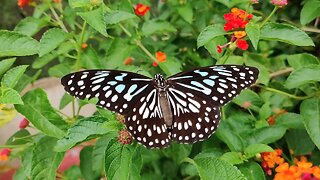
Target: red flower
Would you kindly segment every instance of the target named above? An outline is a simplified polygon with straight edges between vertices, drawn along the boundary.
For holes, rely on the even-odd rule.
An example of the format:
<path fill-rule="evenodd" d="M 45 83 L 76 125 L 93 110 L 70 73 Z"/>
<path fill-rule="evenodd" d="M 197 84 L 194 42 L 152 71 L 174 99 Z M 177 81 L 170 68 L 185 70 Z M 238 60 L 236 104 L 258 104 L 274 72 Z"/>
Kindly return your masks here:
<path fill-rule="evenodd" d="M 19 122 L 19 127 L 20 129 L 24 129 L 29 125 L 29 121 L 25 118 L 24 117 L 20 123 Z"/>
<path fill-rule="evenodd" d="M 154 61 L 152 64 L 152 66 L 157 67 L 158 65 L 158 63 Z"/>
<path fill-rule="evenodd" d="M 222 53 L 222 48 L 224 48 L 220 45 L 217 46 L 217 51 L 218 53 Z"/>
<path fill-rule="evenodd" d="M 123 144 L 131 144 L 132 142 L 132 137 L 130 133 L 126 130 L 125 129 L 121 131 L 118 133 L 118 141 Z"/>
<path fill-rule="evenodd" d="M 88 44 L 87 43 L 83 43 L 81 46 L 82 49 L 86 49 L 88 46 Z"/>
<path fill-rule="evenodd" d="M 249 20 L 253 18 L 253 16 L 252 14 L 248 14 L 243 10 L 237 8 L 233 8 L 232 7 L 231 12 L 232 13 L 224 14 L 224 18 L 226 22 L 224 26 L 224 30 L 226 31 L 235 30 L 241 28 L 245 28 L 246 24 L 250 21 Z"/>
<path fill-rule="evenodd" d="M 246 41 L 246 40 L 239 39 L 236 41 L 237 45 L 238 48 L 243 50 L 247 50 L 249 46 L 247 42 Z"/>
<path fill-rule="evenodd" d="M 123 63 L 123 64 L 127 65 L 131 65 L 133 61 L 133 58 L 131 57 L 129 57 L 125 59 Z"/>
<path fill-rule="evenodd" d="M 0 150 L 0 161 L 7 161 L 7 160 L 9 157 L 11 153 L 11 149 L 7 148 L 4 148 L 4 150 L 3 148 L 1 152 Z"/>
<path fill-rule="evenodd" d="M 23 8 L 27 6 L 31 3 L 32 0 L 18 0 L 18 6 L 21 8 Z"/>
<path fill-rule="evenodd" d="M 135 14 L 139 16 L 143 16 L 149 11 L 150 7 L 146 5 L 142 4 L 137 4 L 135 8 Z"/>
<path fill-rule="evenodd" d="M 167 58 L 165 53 L 161 52 L 163 51 L 159 51 L 157 52 L 156 53 L 156 59 L 160 62 L 165 62 Z"/>

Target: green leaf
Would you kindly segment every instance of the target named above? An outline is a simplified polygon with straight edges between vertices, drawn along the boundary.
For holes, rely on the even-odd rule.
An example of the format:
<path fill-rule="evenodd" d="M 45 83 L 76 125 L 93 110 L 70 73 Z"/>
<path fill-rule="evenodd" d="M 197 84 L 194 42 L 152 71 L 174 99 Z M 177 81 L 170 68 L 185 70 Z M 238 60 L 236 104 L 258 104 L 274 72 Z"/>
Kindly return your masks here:
<path fill-rule="evenodd" d="M 109 143 L 114 137 L 109 135 L 105 135 L 98 139 L 94 147 L 93 146 L 92 158 L 94 163 L 92 165 L 92 169 L 96 172 L 102 172 L 102 171 L 104 168 L 105 152 L 107 148 Z"/>
<path fill-rule="evenodd" d="M 33 17 L 28 16 L 20 21 L 16 26 L 14 30 L 15 31 L 22 34 L 29 36 L 32 36 L 39 32 L 42 28 L 48 25 L 49 19 L 50 18 L 41 18 L 41 19 Z"/>
<path fill-rule="evenodd" d="M 286 24 L 274 23 L 269 23 L 265 25 L 264 25 L 261 30 L 261 34 L 260 39 L 269 40 L 273 40 L 283 42 L 294 45 L 301 46 L 314 46 L 314 44 L 311 38 L 303 31 L 291 25 Z"/>
<path fill-rule="evenodd" d="M 277 126 L 272 126 L 268 127 L 265 127 L 257 129 L 255 129 L 249 138 L 249 144 L 267 144 L 272 143 L 282 138 L 284 135 L 286 131 L 286 129 L 285 127 Z"/>
<path fill-rule="evenodd" d="M 245 29 L 248 36 L 254 48 L 257 50 L 258 43 L 260 38 L 260 29 L 259 25 L 253 22 L 250 22 L 246 25 Z"/>
<path fill-rule="evenodd" d="M 68 132 L 66 136 L 58 141 L 56 147 L 55 145 L 55 150 L 58 151 L 65 151 L 82 142 L 86 141 L 95 137 L 97 137 L 107 133 L 111 133 L 108 135 L 114 137 L 116 136 L 116 132 L 109 129 L 103 127 L 104 123 L 107 119 L 103 117 L 96 116 L 80 119 L 75 125 L 68 129 Z"/>
<path fill-rule="evenodd" d="M 191 24 L 192 24 L 193 16 L 193 11 L 192 7 L 190 3 L 186 3 L 186 4 L 177 8 L 177 10 L 180 16 L 186 21 Z"/>
<path fill-rule="evenodd" d="M 223 53 L 218 53 L 217 50 L 217 46 L 220 45 L 226 44 L 227 42 L 226 38 L 223 36 L 218 36 L 212 39 L 207 43 L 203 46 L 206 48 L 213 58 L 218 59 L 222 57 Z M 230 60 L 231 56 L 230 58 L 227 59 Z"/>
<path fill-rule="evenodd" d="M 116 140 L 112 140 L 108 145 L 108 147 L 105 153 L 105 170 L 107 179 L 131 179 L 136 178 L 140 176 L 141 162 L 141 158 L 139 146 L 128 145 L 124 145 L 120 143 Z"/>
<path fill-rule="evenodd" d="M 148 35 L 154 34 L 166 32 L 175 32 L 178 30 L 175 27 L 168 22 L 166 21 L 156 21 L 152 20 L 144 23 L 141 30 L 143 35 L 146 36 L 150 36 Z"/>
<path fill-rule="evenodd" d="M 251 90 L 247 89 L 243 91 L 235 98 L 231 101 L 240 106 L 242 106 L 246 103 L 251 103 L 251 106 L 250 104 L 249 109 L 252 109 L 258 112 L 260 110 L 260 106 L 262 106 L 263 102 L 263 101 L 259 96 L 258 94 Z"/>
<path fill-rule="evenodd" d="M 215 134 L 221 141 L 225 142 L 231 151 L 237 151 L 239 152 L 243 150 L 244 146 L 244 141 L 238 134 L 233 131 L 225 121 L 221 121 L 223 122 L 220 122 L 219 128 L 218 128 L 216 133 Z"/>
<path fill-rule="evenodd" d="M 98 172 L 94 171 L 92 167 L 96 162 L 92 159 L 93 157 L 93 147 L 91 146 L 87 146 L 82 149 L 80 153 L 80 169 L 82 174 L 84 178 L 90 180 L 99 179 L 100 175 L 100 172 Z"/>
<path fill-rule="evenodd" d="M 81 173 L 80 168 L 79 166 L 75 165 L 72 166 L 66 170 L 63 174 L 64 178 L 68 180 L 75 180 L 84 179 Z"/>
<path fill-rule="evenodd" d="M 34 39 L 25 35 L 15 32 L 4 30 L 0 30 L 0 57 L 11 56 L 26 56 L 35 54 L 38 52 L 39 42 Z"/>
<path fill-rule="evenodd" d="M 117 38 L 113 40 L 107 53 L 107 55 L 104 66 L 105 67 L 109 69 L 114 69 L 120 66 L 120 65 L 119 61 L 123 62 L 127 57 L 129 57 L 132 51 L 135 47 L 131 45 L 125 40 L 118 38 Z M 125 47 L 127 48 L 122 48 Z"/>
<path fill-rule="evenodd" d="M 227 34 L 224 30 L 222 25 L 211 25 L 202 30 L 197 39 L 197 46 L 198 48 L 202 46 L 203 46 L 208 43 L 214 38 L 218 36 L 221 36 Z"/>
<path fill-rule="evenodd" d="M 0 87 L 0 104 L 23 104 L 23 102 L 21 98 L 19 93 L 15 90 L 11 88 L 8 88 Z"/>
<path fill-rule="evenodd" d="M 116 24 L 122 21 L 128 20 L 129 19 L 134 18 L 137 16 L 131 13 L 129 13 L 125 11 L 121 11 L 115 10 L 116 11 L 111 11 L 107 13 L 106 12 L 105 19 L 106 20 L 104 20 L 106 24 L 111 25 Z"/>
<path fill-rule="evenodd" d="M 51 76 L 60 78 L 71 72 L 71 66 L 69 64 L 65 63 L 60 63 L 62 64 L 58 64 L 52 67 L 48 70 L 48 74 Z"/>
<path fill-rule="evenodd" d="M 170 76 L 175 74 L 181 72 L 182 66 L 180 61 L 172 57 L 169 57 L 165 62 L 161 62 L 160 61 L 159 66 L 167 76 Z"/>
<path fill-rule="evenodd" d="M 218 158 L 214 158 L 210 157 L 202 158 L 195 157 L 192 163 L 196 166 L 200 176 L 200 179 L 205 180 L 232 180 L 230 179 L 244 180 L 246 179 L 237 168 L 238 167 L 233 166 L 229 163 L 225 161 Z"/>
<path fill-rule="evenodd" d="M 39 53 L 38 53 L 40 57 L 50 52 L 56 48 L 63 42 L 67 39 L 68 35 L 68 33 L 67 33 L 61 29 L 57 28 L 54 28 L 47 30 L 43 35 L 40 41 Z"/>
<path fill-rule="evenodd" d="M 306 25 L 307 24 L 316 18 L 320 16 L 320 1 L 318 0 L 307 0 L 309 1 L 305 1 L 305 3 L 301 10 L 300 15 L 300 21 L 302 25 Z"/>
<path fill-rule="evenodd" d="M 15 62 L 16 58 L 10 58 L 2 60 L 0 62 L 0 79 L 2 75 L 8 70 L 9 70 L 9 69 L 13 64 Z"/>
<path fill-rule="evenodd" d="M 180 164 L 184 158 L 188 157 L 190 155 L 192 147 L 192 145 L 185 145 L 174 143 L 173 142 L 170 146 L 163 151 L 165 155 L 171 158 L 178 164 Z"/>
<path fill-rule="evenodd" d="M 320 148 L 320 138 L 319 140 L 320 134 L 320 99 L 318 98 L 313 98 L 305 100 L 301 103 L 300 110 L 304 120 L 304 124 L 307 131 L 310 137 L 317 147 L 319 150 Z"/>
<path fill-rule="evenodd" d="M 68 0 L 70 7 L 73 8 L 88 7 L 90 7 L 90 0 Z"/>
<path fill-rule="evenodd" d="M 285 113 L 277 118 L 275 122 L 276 125 L 284 126 L 284 127 L 296 129 L 304 129 L 303 118 L 300 114 L 290 113 Z"/>
<path fill-rule="evenodd" d="M 320 63 L 318 59 L 318 58 L 311 54 L 305 53 L 300 53 L 302 54 L 298 54 L 288 55 L 287 58 L 289 65 L 295 69 L 297 69 L 308 66 L 313 65 L 319 65 Z"/>
<path fill-rule="evenodd" d="M 264 172 L 262 168 L 258 163 L 254 162 L 250 161 L 252 162 L 248 162 L 239 166 L 238 166 L 240 171 L 241 171 L 243 175 L 247 178 L 247 180 L 266 180 Z"/>
<path fill-rule="evenodd" d="M 6 72 L 3 77 L 1 81 L 1 86 L 9 88 L 14 88 L 18 82 L 18 81 L 25 71 L 27 69 L 28 65 L 21 65 L 16 67 L 15 67 Z"/>
<path fill-rule="evenodd" d="M 232 165 L 238 164 L 242 164 L 244 161 L 240 152 L 229 152 L 225 153 L 219 158 L 231 164 Z"/>
<path fill-rule="evenodd" d="M 59 109 L 63 109 L 64 108 L 70 103 L 74 100 L 74 97 L 70 95 L 67 93 L 65 93 L 61 99 L 60 102 Z"/>
<path fill-rule="evenodd" d="M 244 149 L 244 154 L 247 160 L 248 159 L 249 159 L 255 156 L 256 156 L 256 154 L 264 152 L 271 152 L 275 151 L 269 146 L 264 144 L 253 144 Z"/>
<path fill-rule="evenodd" d="M 54 60 L 54 59 L 58 57 L 58 54 L 54 51 L 50 52 L 52 53 L 48 53 L 44 55 L 41 57 L 36 58 L 34 62 L 32 64 L 32 68 L 38 69 L 41 68 L 46 65 L 50 62 Z"/>
<path fill-rule="evenodd" d="M 311 66 L 303 67 L 292 72 L 287 79 L 285 83 L 285 86 L 290 89 L 299 87 L 300 86 L 309 83 L 316 82 L 320 81 L 320 65 L 315 65 Z"/>
<path fill-rule="evenodd" d="M 36 90 L 32 90 L 25 94 L 22 98 L 25 103 L 23 104 L 25 105 L 16 105 L 15 107 L 19 113 L 20 113 L 26 117 L 37 129 L 41 131 L 45 134 L 49 136 L 60 138 L 64 136 L 65 132 L 58 127 L 64 128 L 67 126 L 66 122 L 59 116 L 51 105 L 48 99 L 47 95 L 45 91 L 41 89 L 34 89 Z"/>
<path fill-rule="evenodd" d="M 7 140 L 5 144 L 8 145 L 20 145 L 25 144 L 32 141 L 32 140 L 30 136 L 31 135 L 26 129 L 22 129 L 20 130 L 15 133 Z"/>
<path fill-rule="evenodd" d="M 98 55 L 96 51 L 92 47 L 88 47 L 82 55 L 81 58 L 81 63 L 84 68 L 89 69 L 98 69 L 102 67 L 103 66 L 101 60 L 101 59 Z"/>
<path fill-rule="evenodd" d="M 295 156 L 302 155 L 311 154 L 315 148 L 315 145 L 311 139 L 309 135 L 305 129 L 293 129 L 289 131 L 288 131 L 285 136 L 285 139 L 288 145 L 288 148 L 293 151 L 293 152 Z"/>
<path fill-rule="evenodd" d="M 27 147 L 21 157 L 21 166 L 23 170 L 25 175 L 29 177 L 31 176 L 32 162 L 33 155 L 33 151 L 34 147 L 28 147 L 28 149 Z"/>
<path fill-rule="evenodd" d="M 103 35 L 107 37 L 108 35 L 106 31 L 106 22 L 105 20 L 103 6 L 100 6 L 100 7 L 94 10 L 86 12 L 82 12 L 76 13 L 93 28 L 97 31 L 101 33 Z"/>
<path fill-rule="evenodd" d="M 22 167 L 21 167 L 17 169 L 13 177 L 13 180 L 28 180 L 28 177 L 26 176 Z"/>
<path fill-rule="evenodd" d="M 50 137 L 44 136 L 44 137 L 40 139 L 38 143 L 35 146 L 33 151 L 32 164 L 31 175 L 30 179 L 36 180 L 40 180 L 44 179 L 49 180 L 55 180 L 56 178 L 56 172 L 64 156 L 64 153 L 58 153 L 53 151 L 53 148 L 57 140 L 57 139 Z"/>
<path fill-rule="evenodd" d="M 272 110 L 270 106 L 270 104 L 271 103 L 267 102 L 263 105 L 262 105 L 259 111 L 259 117 L 261 120 L 266 119 L 272 114 Z"/>

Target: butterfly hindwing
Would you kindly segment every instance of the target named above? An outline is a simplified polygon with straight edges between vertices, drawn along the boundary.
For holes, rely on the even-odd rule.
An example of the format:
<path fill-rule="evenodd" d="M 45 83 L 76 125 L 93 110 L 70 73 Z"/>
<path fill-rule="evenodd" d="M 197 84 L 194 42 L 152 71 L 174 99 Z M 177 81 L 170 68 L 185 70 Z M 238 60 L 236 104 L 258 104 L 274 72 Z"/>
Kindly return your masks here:
<path fill-rule="evenodd" d="M 211 98 L 214 106 L 221 106 L 229 102 L 236 96 L 244 89 L 250 86 L 255 83 L 258 77 L 259 72 L 257 68 L 244 66 L 234 65 L 228 65 L 224 66 L 218 66 L 204 67 L 197 69 L 176 74 L 168 78 L 168 84 L 172 85 L 176 89 L 182 91 L 191 93 L 200 98 L 205 99 Z"/>
<path fill-rule="evenodd" d="M 125 123 L 127 129 L 139 143 L 149 148 L 155 148 L 153 147 L 162 148 L 170 145 L 171 138 L 167 129 L 160 106 L 158 94 L 158 90 L 154 89 L 141 98 L 139 100 L 131 110 L 131 111 L 128 115 L 127 113 Z"/>
<path fill-rule="evenodd" d="M 154 88 L 152 79 L 145 76 L 134 73 L 122 71 L 110 70 L 87 70 L 69 74 L 63 77 L 61 81 L 62 85 L 64 85 L 66 91 L 71 95 L 79 98 L 80 99 L 90 99 L 95 97 L 99 99 L 98 100 L 97 105 L 104 107 L 112 111 L 117 112 L 121 114 L 126 114 L 126 111 L 130 111 L 133 103 L 145 95 L 145 92 L 151 92 Z"/>

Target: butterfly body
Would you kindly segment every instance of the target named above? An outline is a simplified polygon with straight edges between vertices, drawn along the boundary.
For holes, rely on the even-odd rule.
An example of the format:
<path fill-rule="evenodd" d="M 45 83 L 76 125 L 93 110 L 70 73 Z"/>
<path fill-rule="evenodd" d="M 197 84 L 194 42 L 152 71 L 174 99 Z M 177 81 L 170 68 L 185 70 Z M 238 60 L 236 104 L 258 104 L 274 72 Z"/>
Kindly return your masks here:
<path fill-rule="evenodd" d="M 161 148 L 169 146 L 172 139 L 180 143 L 192 143 L 204 140 L 211 136 L 218 126 L 220 119 L 220 107 L 229 102 L 244 89 L 256 82 L 259 72 L 256 68 L 234 65 L 226 65 L 224 66 L 218 66 L 204 67 L 176 74 L 166 79 L 160 74 L 156 74 L 154 79 L 134 73 L 124 71 L 110 70 L 90 70 L 72 73 L 62 78 L 62 83 L 68 93 L 81 99 L 97 97 L 99 101 L 97 105 L 124 115 L 126 128 L 138 142 L 149 148 Z"/>

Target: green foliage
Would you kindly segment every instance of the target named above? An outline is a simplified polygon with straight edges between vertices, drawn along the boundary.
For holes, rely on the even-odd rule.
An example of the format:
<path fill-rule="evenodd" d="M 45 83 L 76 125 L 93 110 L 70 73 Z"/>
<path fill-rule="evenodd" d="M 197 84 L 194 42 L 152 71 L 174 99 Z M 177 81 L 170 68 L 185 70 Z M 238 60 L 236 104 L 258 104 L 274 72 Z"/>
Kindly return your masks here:
<path fill-rule="evenodd" d="M 0 57 L 13 56 L 26 56 L 36 54 L 39 44 L 36 40 L 32 38 L 22 34 L 16 32 L 4 30 L 0 30 L 0 43 L 1 41 L 0 48 Z"/>
<path fill-rule="evenodd" d="M 3 146 L 12 148 L 12 157 L 21 158 L 21 166 L 17 171 L 13 179 L 99 179 L 103 178 L 112 179 L 238 179 L 261 180 L 274 178 L 265 174 L 261 161 L 261 153 L 282 149 L 285 161 L 292 164 L 297 156 L 305 156 L 315 165 L 319 165 L 320 153 L 320 63 L 318 55 L 319 39 L 319 29 L 316 25 L 319 18 L 320 0 L 305 0 L 300 4 L 289 3 L 288 6 L 276 7 L 272 12 L 273 5 L 265 1 L 255 4 L 249 4 L 244 0 L 184 1 L 175 0 L 165 1 L 140 1 L 150 6 L 150 10 L 144 15 L 135 14 L 136 1 L 69 0 L 58 3 L 51 1 L 37 1 L 36 8 L 18 10 L 27 16 L 9 30 L 0 30 L 0 120 L 8 118 L 6 112 L 15 110 L 30 121 L 29 127 L 36 131 L 21 129 L 12 135 Z M 111 69 L 129 71 L 152 77 L 156 73 L 161 73 L 168 77 L 182 71 L 204 66 L 211 66 L 217 64 L 232 64 L 253 66 L 259 69 L 259 77 L 255 85 L 243 91 L 226 106 L 221 107 L 221 119 L 217 132 L 205 141 L 192 144 L 178 144 L 174 142 L 166 149 L 148 149 L 134 142 L 125 145 L 120 142 L 119 132 L 125 130 L 124 117 L 98 107 L 92 116 L 85 117 L 81 116 L 84 105 L 97 103 L 97 99 L 87 100 L 79 100 L 65 93 L 61 98 L 54 95 L 55 100 L 59 100 L 59 107 L 55 107 L 48 98 L 46 90 L 39 88 L 29 88 L 40 78 L 60 78 L 69 73 L 85 69 Z M 230 31 L 225 31 L 225 15 L 234 7 L 247 10 L 253 17 L 244 28 L 237 28 Z M 64 172 L 57 171 L 65 153 L 74 149 L 81 147 L 80 157 L 80 165 L 74 165 Z M 238 48 L 234 30 L 242 30 L 247 33 L 242 39 L 248 43 L 248 49 L 244 51 Z M 166 53 L 166 60 L 158 60 L 155 55 L 159 51 Z M 72 113 L 63 110 L 72 108 Z M 222 49 L 218 52 L 218 46 Z"/>

